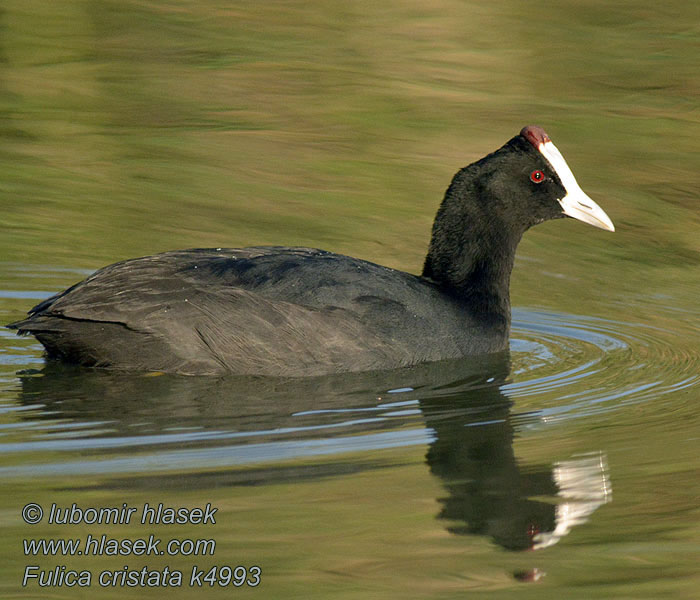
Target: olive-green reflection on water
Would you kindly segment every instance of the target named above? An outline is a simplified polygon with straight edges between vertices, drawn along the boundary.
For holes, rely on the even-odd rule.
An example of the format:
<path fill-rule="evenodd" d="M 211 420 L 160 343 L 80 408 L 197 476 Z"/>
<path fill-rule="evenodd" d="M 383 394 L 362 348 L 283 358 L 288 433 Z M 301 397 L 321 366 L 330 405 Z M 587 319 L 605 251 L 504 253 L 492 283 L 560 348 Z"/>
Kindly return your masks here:
<path fill-rule="evenodd" d="M 263 566 L 266 594 L 275 597 L 292 594 L 323 598 L 335 592 L 351 596 L 363 591 L 391 599 L 399 589 L 408 598 L 478 590 L 505 590 L 546 572 L 536 592 L 517 592 L 529 596 L 610 597 L 637 581 L 653 598 L 666 590 L 666 573 L 691 587 L 694 564 L 685 554 L 697 529 L 690 520 L 699 483 L 688 474 L 695 458 L 690 445 L 677 443 L 677 431 L 663 407 L 648 405 L 591 423 L 574 420 L 549 429 L 536 413 L 517 414 L 501 391 L 508 363 L 498 357 L 488 362 L 443 363 L 396 372 L 297 380 L 138 377 L 61 368 L 22 378 L 20 419 L 36 432 L 12 466 L 1 470 L 7 492 L 1 508 L 10 518 L 4 526 L 8 548 L 22 548 L 22 538 L 103 535 L 116 539 L 144 537 L 216 539 L 216 557 L 62 557 L 74 568 L 93 570 L 135 568 L 191 570 L 193 564 L 209 565 L 231 560 Z M 23 525 L 17 515 L 26 502 L 61 506 L 142 506 L 146 503 L 194 507 L 210 502 L 219 509 L 216 527 L 73 526 Z M 2 568 L 4 590 L 11 591 L 28 558 L 9 552 Z M 640 430 L 649 433 L 641 442 L 653 459 L 638 454 Z M 397 389 L 376 400 L 374 389 Z M 51 567 L 56 559 L 44 557 L 33 561 Z M 76 597 L 90 597 L 94 590 L 74 590 Z M 106 590 L 107 597 L 123 597 L 124 590 Z M 174 589 L 175 597 L 188 597 L 192 590 Z M 410 381 L 413 391 L 392 387 Z M 417 443 L 406 442 L 405 434 L 413 432 Z M 511 552 L 534 547 L 538 552 Z"/>
<path fill-rule="evenodd" d="M 63 473 L 63 480 L 29 492 L 17 484 L 12 498 L 20 505 L 30 501 L 67 508 L 74 502 L 84 510 L 98 501 L 135 506 L 133 497 L 154 506 L 168 497 L 180 505 L 198 489 L 200 505 L 214 498 L 221 509 L 216 529 L 157 528 L 164 538 L 184 533 L 216 536 L 221 557 L 245 555 L 265 568 L 268 592 L 283 593 L 320 568 L 309 566 L 325 555 L 330 573 L 342 567 L 352 585 L 374 585 L 364 581 L 366 565 L 402 539 L 417 537 L 411 544 L 420 557 L 409 560 L 405 548 L 397 554 L 417 567 L 425 560 L 435 569 L 431 538 L 443 545 L 445 531 L 464 536 L 466 552 L 494 553 L 478 539 L 479 535 L 509 551 L 549 548 L 612 498 L 603 458 L 577 458 L 567 463 L 522 466 L 515 458 L 512 404 L 499 390 L 509 371 L 509 357 L 497 355 L 483 359 L 438 363 L 389 372 L 332 376 L 317 379 L 207 378 L 126 375 L 51 365 L 42 373 L 22 377 L 21 401 L 28 409 L 19 416 L 36 427 L 66 422 L 75 433 L 26 443 L 18 466 L 0 469 L 0 474 L 19 482 L 31 475 L 41 479 Z M 113 524 L 90 527 L 66 526 L 72 537 L 105 534 L 113 540 L 128 535 L 147 538 L 151 528 L 125 525 L 122 532 Z M 441 485 L 433 485 L 403 436 L 412 429 L 420 447 L 428 440 L 427 465 Z M 412 506 L 402 507 L 394 495 L 416 492 L 400 482 L 408 465 L 423 485 Z M 114 567 L 114 560 L 73 557 L 72 569 L 97 572 Z M 540 572 L 534 559 L 495 559 L 510 566 L 514 578 Z M 300 573 L 281 578 L 291 567 L 278 564 L 279 546 L 297 549 Z M 311 501 L 321 514 L 302 513 L 300 522 L 288 522 L 289 504 L 299 512 Z M 155 570 L 187 562 L 148 557 L 148 569 Z M 45 523 L 30 529 L 33 537 L 50 537 L 60 530 Z M 256 539 L 244 553 L 235 543 L 241 528 Z M 393 390 L 381 404 L 366 406 L 376 389 Z M 355 492 L 353 478 L 367 478 L 374 491 Z M 380 545 L 359 532 L 379 527 L 383 533 Z M 260 516 L 251 515 L 247 500 L 267 505 Z M 348 510 L 354 519 L 349 531 L 336 520 Z M 464 574 L 470 587 L 483 585 L 469 567 Z M 17 579 L 22 566 L 11 560 L 7 577 Z M 356 573 L 347 553 L 365 556 Z M 312 586 L 319 592 L 330 582 L 324 573 Z M 280 526 L 279 538 L 265 545 L 275 524 Z M 519 428 L 538 417 L 519 415 Z M 305 533 L 321 539 L 309 547 L 310 540 L 298 541 Z M 333 548 L 336 537 L 344 539 L 347 548 Z M 56 451 L 68 456 L 59 462 L 51 457 Z M 252 498 L 246 490 L 251 484 L 259 487 Z M 29 535 L 26 528 L 16 527 L 16 536 Z M 418 413 L 401 424 L 401 414 Z M 407 448 L 400 454 L 387 450 L 396 446 Z M 135 568 L 134 557 L 119 559 Z M 43 415 L 36 412 L 37 402 L 44 403 Z M 330 546 L 318 556 L 317 544 Z M 321 496 L 307 498 L 309 487 Z M 92 478 L 92 486 L 74 477 Z M 420 584 L 444 588 L 442 582 Z M 280 495 L 280 505 L 267 504 Z M 424 421 L 426 433 L 415 427 Z M 409 380 L 411 388 L 396 387 Z M 359 501 L 363 514 L 354 514 Z M 382 478 L 392 487 L 382 489 Z M 450 569 L 465 570 L 450 562 Z M 387 519 L 386 510 L 397 513 Z"/>
<path fill-rule="evenodd" d="M 525 598 L 693 597 L 698 589 L 698 393 L 691 374 L 698 364 L 697 288 L 700 284 L 697 210 L 700 68 L 697 54 L 700 4 L 687 2 L 483 3 L 436 0 L 426 3 L 235 2 L 46 2 L 7 0 L 0 9 L 0 253 L 2 282 L 0 321 L 16 320 L 35 302 L 32 293 L 56 291 L 84 277 L 72 269 L 93 269 L 123 258 L 176 248 L 280 244 L 316 246 L 416 272 L 425 254 L 433 214 L 454 171 L 496 148 L 530 122 L 544 126 L 566 157 L 583 189 L 604 207 L 618 228 L 613 236 L 570 221 L 537 226 L 523 239 L 512 281 L 512 304 L 620 322 L 626 346 L 604 354 L 586 373 L 602 373 L 541 396 L 513 373 L 513 386 L 484 386 L 485 404 L 473 414 L 459 399 L 418 398 L 420 411 L 395 427 L 369 422 L 322 440 L 338 452 L 280 460 L 280 444 L 271 463 L 241 465 L 197 433 L 338 424 L 346 417 L 316 410 L 333 408 L 333 391 L 297 395 L 299 416 L 249 390 L 229 417 L 230 404 L 213 405 L 209 392 L 180 403 L 140 381 L 114 395 L 88 377 L 23 395 L 14 370 L 43 365 L 33 341 L 1 335 L 3 466 L 13 470 L 0 497 L 5 548 L 0 566 L 2 596 L 35 597 L 34 590 L 18 590 L 16 575 L 28 563 L 19 545 L 28 532 L 17 516 L 25 501 L 114 505 L 154 502 L 194 506 L 210 501 L 221 508 L 216 561 L 260 562 L 266 587 L 235 592 L 261 597 L 461 597 L 465 593 Z M 576 489 L 590 500 L 608 483 L 614 486 L 614 501 L 600 505 L 556 543 L 533 553 L 504 550 L 547 541 L 564 498 L 566 473 L 591 483 Z M 571 343 L 563 356 L 543 353 L 534 357 L 554 379 L 592 354 Z M 601 382 L 610 399 L 618 387 L 635 395 L 634 369 L 644 377 L 644 402 L 614 403 L 616 410 L 598 412 Z M 69 589 L 70 598 L 143 596 L 141 589 Z M 209 537 L 200 528 L 163 528 L 163 537 Z M 562 349 L 527 329 L 526 348 Z M 521 420 L 519 415 L 544 408 L 559 419 Z M 169 429 L 174 441 L 162 448 L 147 435 Z M 302 446 L 312 434 L 287 432 L 283 441 Z M 156 590 L 151 595 L 192 597 L 192 589 Z M 535 568 L 548 574 L 533 587 L 515 582 L 532 576 Z M 88 564 L 120 569 L 126 561 L 84 559 Z M 36 527 L 37 535 L 64 536 L 68 529 Z M 157 557 L 137 564 L 194 564 Z M 592 410 L 561 412 L 580 400 Z M 387 433 L 401 438 L 395 448 L 385 448 Z M 373 433 L 383 449 L 361 445 Z M 64 557 L 45 557 L 40 564 L 68 562 Z M 513 392 L 514 408 L 503 400 L 504 389 Z M 126 536 L 121 528 L 106 528 L 115 537 Z M 217 588 L 200 593 L 230 596 Z"/>

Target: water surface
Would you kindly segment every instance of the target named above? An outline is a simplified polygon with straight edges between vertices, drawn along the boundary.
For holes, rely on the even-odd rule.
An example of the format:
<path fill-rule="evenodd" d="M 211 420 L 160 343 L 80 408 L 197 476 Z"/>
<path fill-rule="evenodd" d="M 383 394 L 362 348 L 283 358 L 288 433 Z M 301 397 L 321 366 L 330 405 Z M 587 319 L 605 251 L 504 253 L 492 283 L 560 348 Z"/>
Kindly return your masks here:
<path fill-rule="evenodd" d="M 438 0 L 429 4 L 241 3 L 228 7 L 213 2 L 8 4 L 0 11 L 0 205 L 4 225 L 0 243 L 0 321 L 14 321 L 37 302 L 115 260 L 179 248 L 279 244 L 321 247 L 417 273 L 421 267 L 435 210 L 454 171 L 495 149 L 531 122 L 543 125 L 566 156 L 581 185 L 609 213 L 618 230 L 611 235 L 573 221 L 555 221 L 529 231 L 519 250 L 512 282 L 513 330 L 509 354 L 383 372 L 304 379 L 130 375 L 46 365 L 37 341 L 0 330 L 0 521 L 3 531 L 0 596 L 18 598 L 224 597 L 233 594 L 271 598 L 479 598 L 693 598 L 699 585 L 699 366 L 697 166 L 700 9 L 685 3 L 581 4 L 565 1 L 539 8 L 509 1 L 492 7 Z M 114 539 L 216 540 L 214 555 L 25 555 L 23 539 L 104 536 Z M 51 506 L 66 508 L 216 507 L 216 524 L 48 523 Z M 49 572 L 57 565 L 91 573 L 172 569 L 186 573 L 180 588 L 103 586 L 39 588 L 35 580 L 20 586 L 28 564 Z M 191 570 L 216 566 L 261 568 L 260 585 L 190 587 Z M 40 524 L 26 525 L 20 511 L 32 502 L 46 511 Z"/>

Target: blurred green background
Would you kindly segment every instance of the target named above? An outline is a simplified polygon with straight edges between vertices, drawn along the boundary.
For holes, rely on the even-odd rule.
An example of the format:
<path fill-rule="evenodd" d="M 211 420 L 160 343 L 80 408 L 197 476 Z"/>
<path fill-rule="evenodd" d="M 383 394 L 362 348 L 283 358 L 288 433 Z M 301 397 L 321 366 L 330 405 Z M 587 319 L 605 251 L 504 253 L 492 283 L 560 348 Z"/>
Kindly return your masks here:
<path fill-rule="evenodd" d="M 684 2 L 493 3 L 447 1 L 379 3 L 367 2 L 9 2 L 0 11 L 1 207 L 5 224 L 0 253 L 6 259 L 92 268 L 122 258 L 175 248 L 279 243 L 320 246 L 413 271 L 420 269 L 434 212 L 452 175 L 464 165 L 494 150 L 530 122 L 544 126 L 568 159 L 585 190 L 610 213 L 620 233 L 607 237 L 575 223 L 549 223 L 527 237 L 523 254 L 543 253 L 563 239 L 573 262 L 618 259 L 644 270 L 698 262 L 696 194 L 697 190 L 700 5 Z"/>
<path fill-rule="evenodd" d="M 668 344 L 652 348 L 660 354 L 635 358 L 653 379 L 655 361 L 664 359 L 662 381 L 672 369 L 697 371 L 697 303 L 700 256 L 698 193 L 700 178 L 700 3 L 684 1 L 482 2 L 455 0 L 356 2 L 303 1 L 4 1 L 0 7 L 0 271 L 3 289 L 23 293 L 57 291 L 81 278 L 76 269 L 90 270 L 122 259 L 176 248 L 281 244 L 319 247 L 419 273 L 435 212 L 455 171 L 499 147 L 529 123 L 543 126 L 567 159 L 583 189 L 605 209 L 618 229 L 612 235 L 568 219 L 537 226 L 522 241 L 512 283 L 513 305 L 618 319 L 664 330 Z M 207 495 L 235 524 L 216 531 L 223 555 L 263 561 L 270 588 L 245 591 L 246 597 L 462 597 L 466 590 L 480 590 L 485 597 L 524 598 L 692 598 L 697 591 L 698 509 L 696 392 L 692 389 L 665 397 L 664 403 L 632 406 L 612 416 L 578 420 L 517 441 L 517 455 L 546 463 L 592 448 L 610 453 L 616 502 L 598 512 L 596 524 L 546 556 L 546 588 L 521 586 L 508 573 L 531 565 L 531 559 L 492 550 L 486 540 L 450 536 L 436 518 L 441 487 L 425 470 L 422 445 L 372 457 L 399 466 L 308 483 L 207 489 Z M 127 481 L 59 475 L 56 480 L 21 480 L 8 485 L 0 514 L 13 527 L 8 552 L 13 578 L 25 560 L 16 549 L 26 529 L 17 518 L 17 504 L 40 489 L 39 499 L 69 504 L 79 496 L 98 505 L 152 501 L 154 492 Z M 5 582 L 6 597 L 120 597 L 124 590 L 51 590 L 52 596 L 18 592 Z M 202 494 L 195 484 L 192 490 L 158 488 L 159 496 L 184 505 L 201 505 Z M 0 306 L 3 323 L 20 317 L 34 300 L 9 294 Z M 65 459 L 43 452 L 15 455 L 14 464 Z M 20 340 L 11 352 L 37 358 L 41 353 L 31 340 Z M 19 428 L 4 441 L 20 443 L 30 436 Z M 2 364 L 8 380 L 14 381 L 14 358 Z M 526 409 L 548 401 L 537 397 L 519 401 Z"/>

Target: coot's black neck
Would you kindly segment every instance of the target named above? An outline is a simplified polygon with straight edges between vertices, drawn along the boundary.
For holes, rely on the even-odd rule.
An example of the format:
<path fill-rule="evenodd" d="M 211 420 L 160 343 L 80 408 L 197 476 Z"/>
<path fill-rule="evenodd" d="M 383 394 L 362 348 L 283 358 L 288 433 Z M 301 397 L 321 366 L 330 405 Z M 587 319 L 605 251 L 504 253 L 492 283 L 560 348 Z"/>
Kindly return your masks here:
<path fill-rule="evenodd" d="M 433 227 L 431 240 L 422 275 L 433 281 L 465 306 L 473 316 L 487 327 L 499 325 L 508 329 L 510 324 L 509 284 L 517 246 L 524 232 L 513 227 L 507 214 L 500 214 L 497 199 L 493 199 L 472 171 L 478 163 L 460 171 L 454 178 L 438 211 Z"/>

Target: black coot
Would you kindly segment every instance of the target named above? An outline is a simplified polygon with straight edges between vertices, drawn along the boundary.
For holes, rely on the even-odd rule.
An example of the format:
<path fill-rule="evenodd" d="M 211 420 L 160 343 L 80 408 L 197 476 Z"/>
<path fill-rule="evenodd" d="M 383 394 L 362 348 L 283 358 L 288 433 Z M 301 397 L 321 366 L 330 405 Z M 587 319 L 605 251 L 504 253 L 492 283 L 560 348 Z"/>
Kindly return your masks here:
<path fill-rule="evenodd" d="M 460 170 L 453 179 L 438 211 L 421 277 L 358 259 L 310 248 L 256 247 L 240 249 L 190 249 L 123 261 L 101 269 L 83 281 L 35 306 L 27 319 L 8 325 L 22 334 L 32 333 L 45 346 L 48 356 L 87 366 L 194 374 L 236 373 L 240 374 L 305 375 L 392 368 L 423 362 L 501 351 L 507 347 L 510 323 L 509 281 L 517 245 L 526 229 L 538 223 L 567 215 L 613 232 L 614 226 L 604 211 L 581 190 L 561 154 L 542 129 L 531 125 L 492 154 Z"/>

